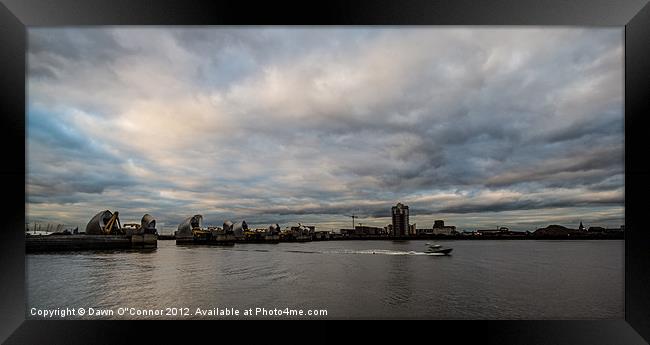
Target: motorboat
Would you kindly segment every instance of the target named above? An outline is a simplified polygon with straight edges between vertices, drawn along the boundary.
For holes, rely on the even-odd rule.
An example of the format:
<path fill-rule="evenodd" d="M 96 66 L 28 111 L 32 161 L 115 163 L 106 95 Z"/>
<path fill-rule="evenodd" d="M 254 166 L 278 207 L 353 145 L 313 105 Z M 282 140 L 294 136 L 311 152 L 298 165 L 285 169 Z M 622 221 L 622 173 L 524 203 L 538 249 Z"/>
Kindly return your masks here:
<path fill-rule="evenodd" d="M 454 249 L 442 246 L 438 244 L 436 244 L 426 243 L 427 247 L 425 253 L 430 254 L 440 254 L 449 255 L 449 253 Z"/>

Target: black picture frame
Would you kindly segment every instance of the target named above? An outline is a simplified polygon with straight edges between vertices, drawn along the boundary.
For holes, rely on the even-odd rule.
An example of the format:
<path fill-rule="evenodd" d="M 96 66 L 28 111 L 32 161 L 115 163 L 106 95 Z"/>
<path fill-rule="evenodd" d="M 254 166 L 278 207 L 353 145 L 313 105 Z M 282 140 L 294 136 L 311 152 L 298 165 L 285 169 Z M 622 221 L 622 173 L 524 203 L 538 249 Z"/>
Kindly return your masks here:
<path fill-rule="evenodd" d="M 149 342 L 168 343 L 170 334 L 183 336 L 186 343 L 193 336 L 204 337 L 205 333 L 174 331 L 182 329 L 211 329 L 211 325 L 172 327 L 149 321 L 49 321 L 25 320 L 25 273 L 24 250 L 25 191 L 22 186 L 25 181 L 25 78 L 26 26 L 127 25 L 449 25 L 534 25 L 625 26 L 625 320 L 473 321 L 430 321 L 422 328 L 401 323 L 396 327 L 415 328 L 441 336 L 451 336 L 457 341 L 478 338 L 482 343 L 517 344 L 644 344 L 650 340 L 650 297 L 644 288 L 650 285 L 650 270 L 648 266 L 650 251 L 650 229 L 644 229 L 642 222 L 646 204 L 643 193 L 650 190 L 648 162 L 644 154 L 645 135 L 650 104 L 647 100 L 650 87 L 650 6 L 647 0 L 578 0 L 574 1 L 554 0 L 433 1 L 429 0 L 391 1 L 338 1 L 290 3 L 286 2 L 209 1 L 59 0 L 0 0 L 0 82 L 3 91 L 0 106 L 2 117 L 4 164 L 0 165 L 5 204 L 4 227 L 0 233 L 0 340 L 10 343 L 46 343 L 85 344 L 99 342 Z M 373 325 L 368 333 L 380 338 L 385 331 L 377 332 L 377 325 Z M 266 337 L 265 332 L 257 332 L 261 340 Z M 246 337 L 255 336 L 255 332 L 246 332 Z M 306 325 L 306 330 L 322 328 Z"/>

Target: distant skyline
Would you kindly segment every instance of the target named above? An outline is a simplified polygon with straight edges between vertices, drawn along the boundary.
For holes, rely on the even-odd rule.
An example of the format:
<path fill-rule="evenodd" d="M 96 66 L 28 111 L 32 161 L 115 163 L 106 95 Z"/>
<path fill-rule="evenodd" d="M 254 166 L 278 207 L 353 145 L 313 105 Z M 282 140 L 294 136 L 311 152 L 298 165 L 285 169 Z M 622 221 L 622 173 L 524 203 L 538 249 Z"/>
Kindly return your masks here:
<path fill-rule="evenodd" d="M 174 228 L 188 215 L 203 214 L 205 224 L 221 225 L 225 220 L 246 220 L 251 227 L 265 227 L 275 222 L 286 227 L 300 222 L 324 229 L 351 228 L 351 212 L 365 217 L 354 222 L 383 227 L 390 222 L 390 208 L 400 201 L 410 206 L 411 220 L 419 228 L 431 227 L 436 218 L 462 229 L 509 227 L 514 230 L 529 230 L 551 224 L 618 227 L 624 223 L 623 28 L 533 27 L 114 27 L 28 28 L 28 80 L 26 221 L 83 226 L 100 210 L 119 211 L 122 222 L 138 221 L 144 213 L 150 213 L 166 228 Z"/>

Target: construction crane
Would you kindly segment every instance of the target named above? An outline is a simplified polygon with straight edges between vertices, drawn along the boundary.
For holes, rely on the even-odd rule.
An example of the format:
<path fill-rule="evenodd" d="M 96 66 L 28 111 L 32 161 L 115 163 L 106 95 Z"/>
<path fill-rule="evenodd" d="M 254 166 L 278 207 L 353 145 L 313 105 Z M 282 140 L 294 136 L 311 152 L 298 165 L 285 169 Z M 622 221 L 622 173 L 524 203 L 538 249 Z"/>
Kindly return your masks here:
<path fill-rule="evenodd" d="M 351 215 L 345 215 L 352 218 L 352 229 L 355 229 L 355 224 L 354 222 L 355 218 L 365 218 L 354 214 L 353 212 Z"/>

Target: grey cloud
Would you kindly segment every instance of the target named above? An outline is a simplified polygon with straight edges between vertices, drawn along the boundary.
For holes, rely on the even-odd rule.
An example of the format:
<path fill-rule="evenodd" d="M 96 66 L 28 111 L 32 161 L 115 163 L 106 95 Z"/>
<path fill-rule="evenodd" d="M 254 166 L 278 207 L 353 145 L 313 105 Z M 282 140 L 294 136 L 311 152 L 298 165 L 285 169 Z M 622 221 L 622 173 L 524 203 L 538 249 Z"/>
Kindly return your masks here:
<path fill-rule="evenodd" d="M 558 159 L 552 159 L 544 160 L 534 165 L 524 167 L 518 171 L 509 171 L 502 174 L 491 177 L 486 181 L 486 186 L 495 187 L 509 186 L 516 183 L 548 180 L 552 183 L 557 183 L 568 178 L 571 182 L 578 182 L 588 176 L 584 174 L 573 175 L 570 173 L 581 172 L 587 172 L 595 170 L 599 171 L 598 177 L 603 178 L 609 177 L 612 172 L 611 168 L 622 170 L 622 161 L 621 157 L 623 152 L 621 147 L 607 147 L 605 148 L 584 152 L 576 152 L 571 156 Z"/>
<path fill-rule="evenodd" d="M 466 200 L 433 204 L 411 202 L 416 213 L 470 213 L 620 205 L 620 196 L 589 200 L 552 197 L 478 203 L 470 197 L 481 191 L 514 191 L 522 193 L 570 189 L 578 191 L 622 191 L 623 145 L 622 80 L 622 31 L 613 29 L 542 29 L 338 28 L 159 28 L 29 29 L 29 103 L 28 154 L 30 202 L 37 204 L 66 203 L 100 206 L 92 197 L 135 192 L 137 202 L 104 199 L 129 208 L 150 208 L 172 223 L 182 218 L 179 214 L 201 213 L 216 222 L 221 217 L 251 216 L 251 222 L 315 217 L 325 222 L 358 207 L 370 217 L 385 217 L 390 205 L 420 195 L 467 193 Z M 94 136 L 84 125 L 95 123 L 113 136 Z M 66 110 L 82 111 L 82 118 L 66 117 Z"/>
<path fill-rule="evenodd" d="M 102 66 L 107 67 L 116 60 L 129 54 L 138 54 L 137 50 L 126 48 L 114 37 L 112 30 L 105 28 L 29 28 L 28 47 L 29 56 L 28 71 L 30 78 L 38 78 L 43 77 L 56 79 L 65 67 L 64 62 L 69 61 L 81 61 L 92 64 L 98 67 Z"/>
<path fill-rule="evenodd" d="M 596 206 L 600 205 L 613 206 L 620 206 L 624 203 L 624 199 L 619 196 L 613 196 L 605 199 L 589 200 L 573 200 L 569 199 L 559 200 L 518 200 L 498 202 L 474 203 L 470 203 L 461 205 L 442 208 L 437 211 L 443 213 L 454 213 L 458 214 L 469 213 L 494 212 L 517 210 L 535 210 L 549 208 L 567 208 L 587 206 Z"/>

